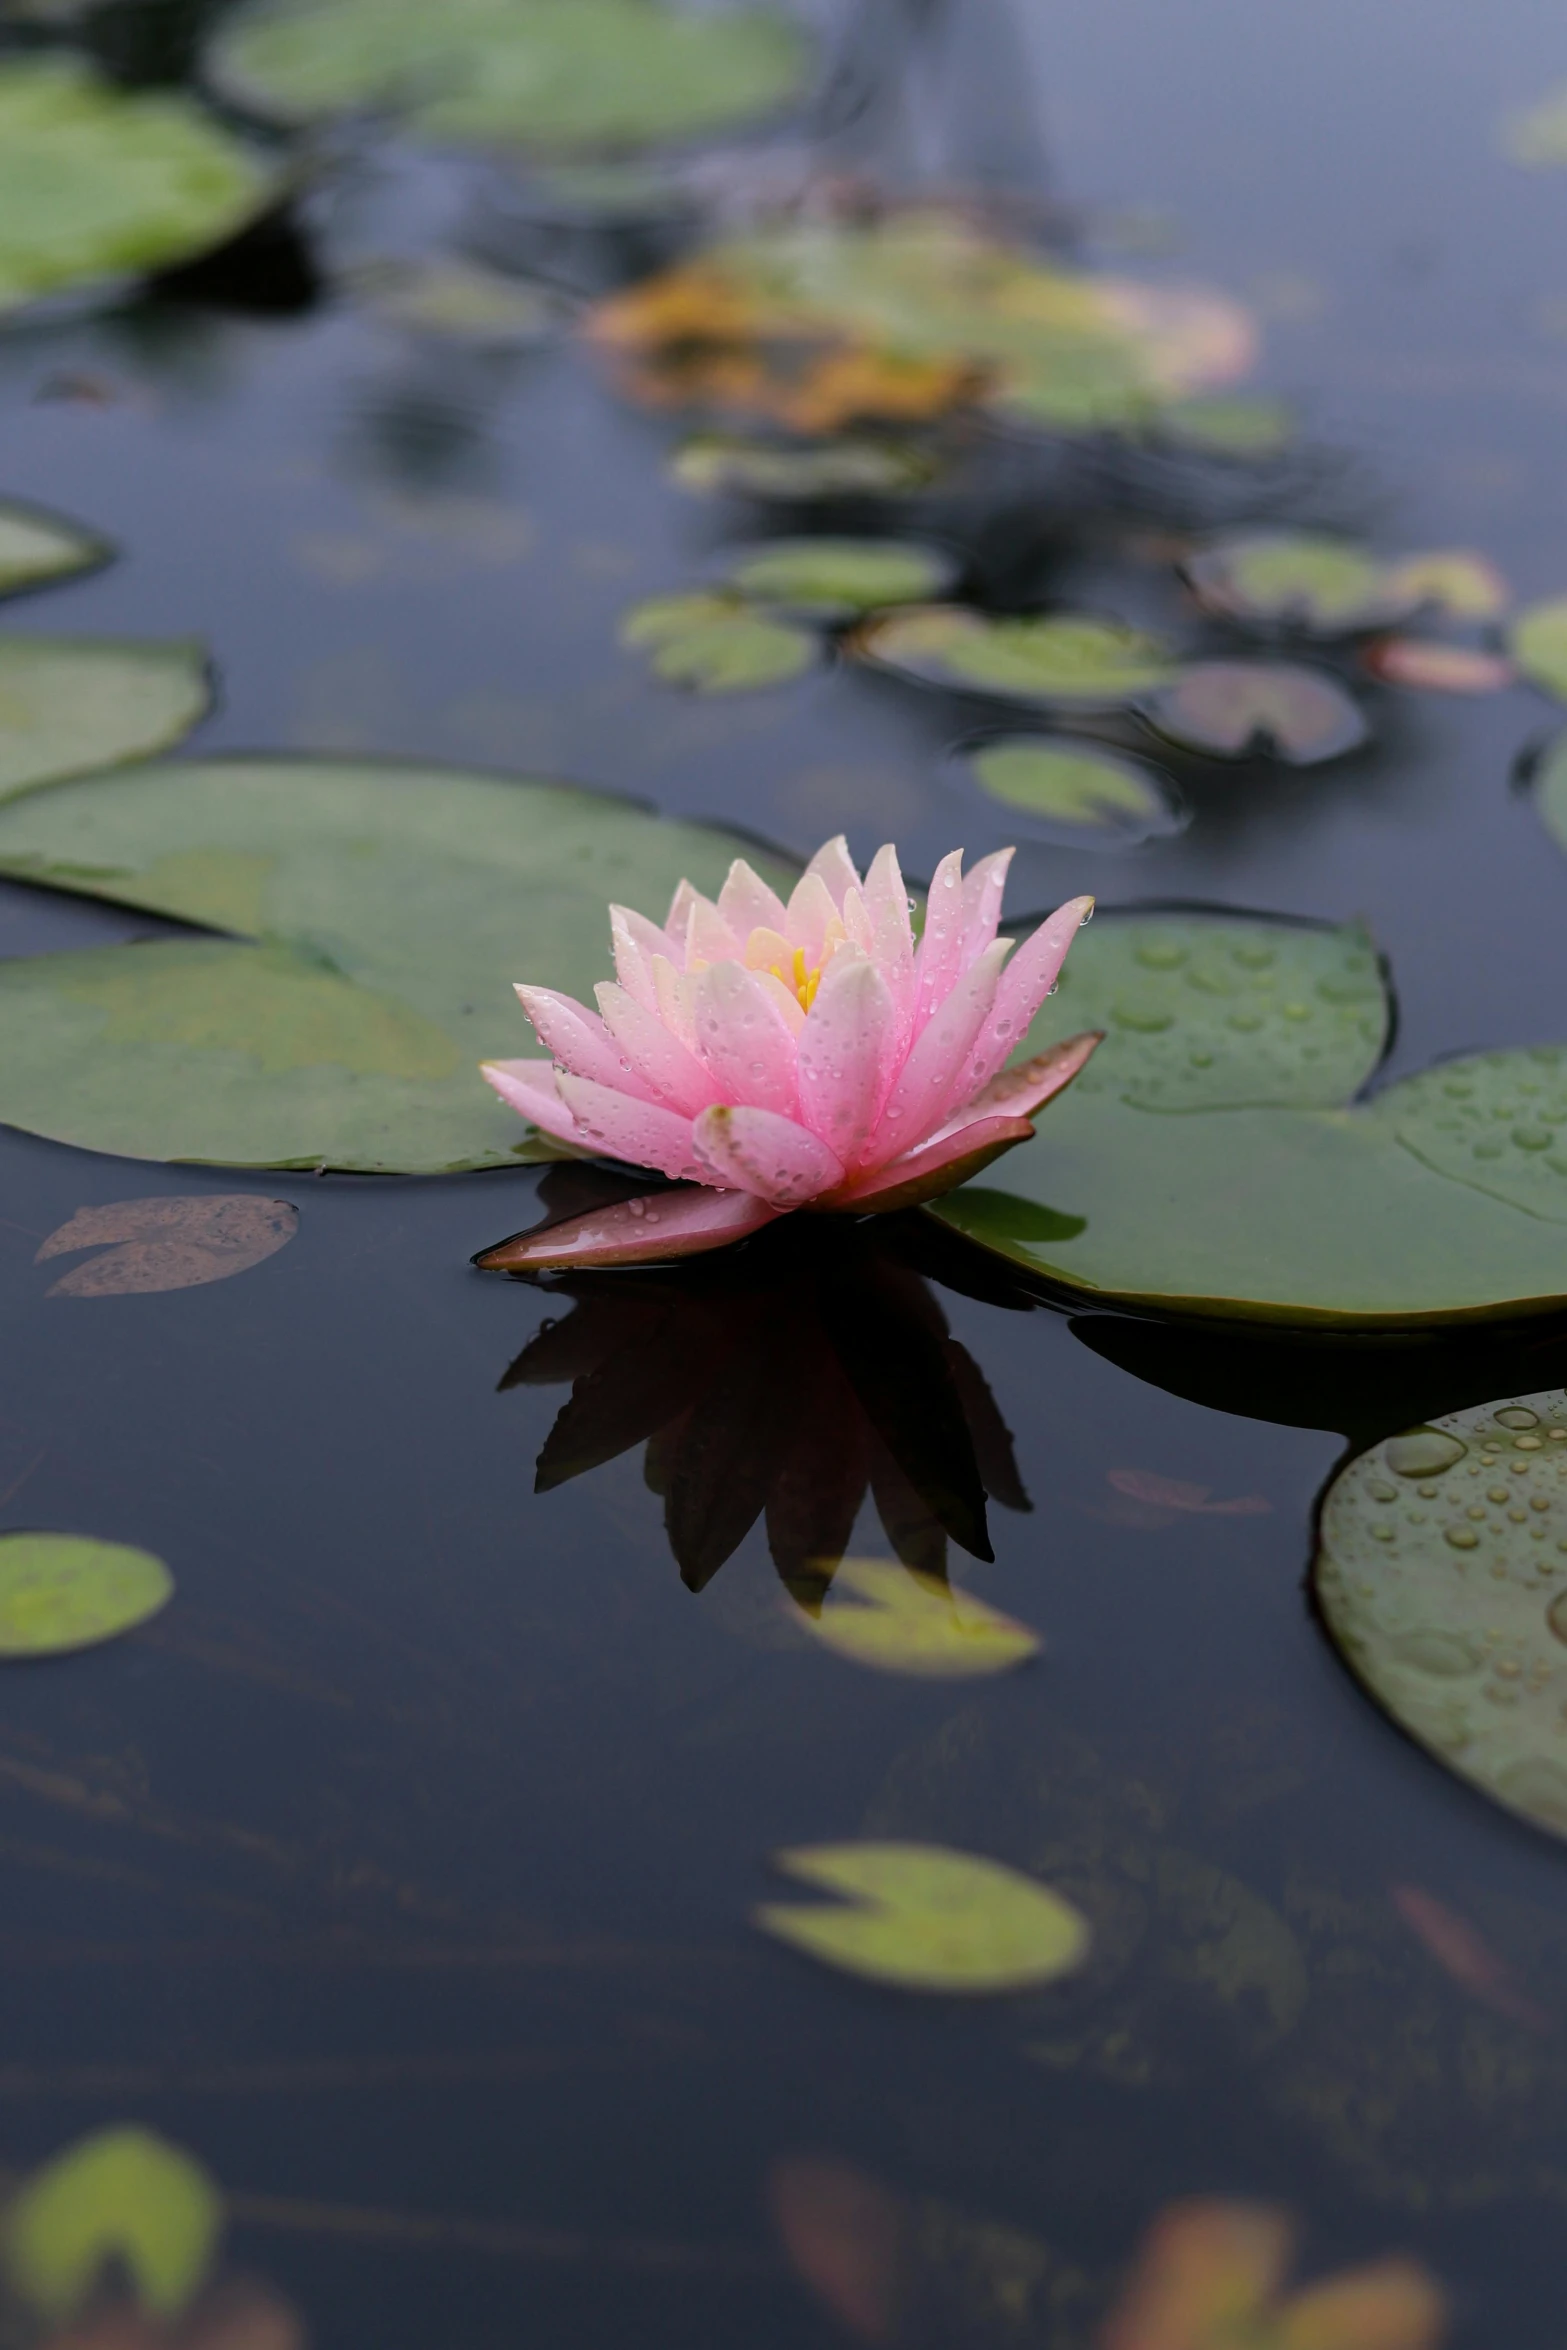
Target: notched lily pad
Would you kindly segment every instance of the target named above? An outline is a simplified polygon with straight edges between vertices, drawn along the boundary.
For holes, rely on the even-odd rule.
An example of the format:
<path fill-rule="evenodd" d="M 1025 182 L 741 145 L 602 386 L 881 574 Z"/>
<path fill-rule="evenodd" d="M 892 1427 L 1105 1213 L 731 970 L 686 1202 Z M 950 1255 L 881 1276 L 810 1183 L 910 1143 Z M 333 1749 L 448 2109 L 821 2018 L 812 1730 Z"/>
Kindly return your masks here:
<path fill-rule="evenodd" d="M 647 651 L 653 674 L 668 683 L 689 686 L 705 694 L 751 691 L 791 681 L 815 664 L 819 651 L 817 640 L 807 629 L 750 609 L 733 596 L 689 592 L 651 598 L 633 608 L 621 624 L 620 639 L 627 648 Z"/>
<path fill-rule="evenodd" d="M 765 500 L 805 500 L 850 497 L 894 497 L 919 491 L 939 476 L 941 460 L 915 443 L 867 436 L 805 443 L 771 442 L 739 435 L 696 435 L 676 449 L 668 469 L 679 486 L 703 494 L 727 494 Z"/>
<path fill-rule="evenodd" d="M 1357 633 L 1401 616 L 1421 599 L 1417 593 L 1397 586 L 1389 566 L 1349 541 L 1305 533 L 1243 533 L 1217 541 L 1183 558 L 1180 568 L 1204 609 L 1238 623 L 1328 637 Z"/>
<path fill-rule="evenodd" d="M 1270 755 L 1296 766 L 1316 765 L 1346 754 L 1367 740 L 1368 726 L 1357 704 L 1331 676 L 1295 664 L 1215 661 L 1190 665 L 1168 686 L 1141 705 L 1142 713 L 1160 734 L 1188 748 L 1228 759 Z"/>
<path fill-rule="evenodd" d="M 823 1645 L 850 1660 L 885 1671 L 927 1678 L 967 1678 L 1009 1670 L 1040 1652 L 1041 1641 L 1035 1632 L 968 1593 L 888 1559 L 846 1558 L 836 1567 L 831 1596 L 818 1611 L 797 1610 L 798 1621 Z"/>
<path fill-rule="evenodd" d="M 0 595 L 24 590 L 102 567 L 112 559 L 116 550 L 107 541 L 59 517 L 12 501 L 0 501 Z"/>
<path fill-rule="evenodd" d="M 991 738 L 967 748 L 961 763 L 989 797 L 1036 820 L 1038 832 L 1073 845 L 1124 846 L 1182 831 L 1190 815 L 1171 782 L 1146 764 L 1099 751 L 1074 737 L 1023 736 Z"/>
<path fill-rule="evenodd" d="M 0 799 L 62 778 L 143 758 L 179 742 L 210 707 L 211 681 L 204 647 L 194 642 L 144 643 L 12 635 L 0 640 Z"/>
<path fill-rule="evenodd" d="M 1070 613 L 994 618 L 961 606 L 945 605 L 889 614 L 866 623 L 850 643 L 858 657 L 922 684 L 990 696 L 1049 709 L 1107 710 L 1122 707 L 1169 681 L 1177 670 L 1173 654 L 1161 639 L 1116 621 Z"/>
<path fill-rule="evenodd" d="M 299 1211 L 290 1203 L 247 1194 L 184 1197 L 157 1196 L 83 1208 L 45 1240 L 36 1253 L 37 1262 L 90 1249 L 105 1251 L 68 1270 L 48 1291 L 48 1296 L 103 1296 L 163 1292 L 218 1281 L 253 1267 L 286 1245 L 295 1236 Z"/>
<path fill-rule="evenodd" d="M 827 622 L 847 620 L 879 607 L 918 603 L 941 594 L 950 586 L 956 566 L 952 557 L 940 548 L 899 540 L 822 537 L 778 541 L 743 551 L 726 566 L 725 578 L 737 594 Z"/>
<path fill-rule="evenodd" d="M 1370 1104 L 1370 1114 L 1386 1121 L 1402 1145 L 1434 1170 L 1552 1222 L 1567 1222 L 1567 1047 L 1545 1046 L 1464 1057 L 1402 1080 Z"/>
<path fill-rule="evenodd" d="M 1517 616 L 1510 629 L 1508 641 L 1510 653 L 1518 671 L 1531 683 L 1558 700 L 1567 700 L 1567 597 L 1559 597 L 1533 605 Z"/>
<path fill-rule="evenodd" d="M 72 2318 L 93 2298 L 111 2262 L 127 2274 L 140 2310 L 159 2319 L 176 2319 L 196 2296 L 212 2267 L 223 2226 L 222 2198 L 201 2164 L 160 2137 L 137 2126 L 118 2126 L 91 2135 L 29 2177 L 4 2216 L 4 2262 L 12 2283 L 36 2309 L 57 2324 Z"/>
<path fill-rule="evenodd" d="M 775 1855 L 775 1865 L 792 1877 L 849 1898 L 831 1905 L 768 1904 L 752 1913 L 762 1929 L 832 1965 L 900 1989 L 973 1995 L 1034 1988 L 1073 1971 L 1086 1958 L 1091 1940 L 1087 1922 L 1073 1906 L 1041 1884 L 992 1860 L 931 1845 L 869 1842 L 798 1848 Z"/>
<path fill-rule="evenodd" d="M 19 1659 L 64 1654 L 116 1638 L 158 1613 L 173 1596 L 174 1581 L 163 1561 L 134 1547 L 54 1532 L 14 1532 L 0 1535 L 0 1658 Z"/>
<path fill-rule="evenodd" d="M 1471 1407 L 1394 1438 L 1358 1457 L 1333 1480 L 1322 1508 L 1314 1581 L 1324 1620 L 1349 1665 L 1379 1704 L 1444 1765 L 1502 1804 L 1559 1837 L 1567 1834 L 1567 1398 L 1558 1390 Z"/>

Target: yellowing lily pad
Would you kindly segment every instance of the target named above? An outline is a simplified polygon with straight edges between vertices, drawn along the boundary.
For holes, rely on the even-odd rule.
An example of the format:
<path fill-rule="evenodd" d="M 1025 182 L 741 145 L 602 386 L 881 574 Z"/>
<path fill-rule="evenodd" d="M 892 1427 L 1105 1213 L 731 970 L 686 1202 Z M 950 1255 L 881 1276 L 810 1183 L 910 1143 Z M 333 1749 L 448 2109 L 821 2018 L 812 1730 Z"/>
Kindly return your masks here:
<path fill-rule="evenodd" d="M 950 585 L 955 565 L 942 549 L 896 540 L 821 537 L 778 541 L 746 551 L 728 565 L 726 576 L 732 588 L 744 596 L 826 621 L 846 619 L 877 607 L 920 602 L 943 592 Z"/>
<path fill-rule="evenodd" d="M 146 757 L 179 741 L 206 712 L 212 693 L 204 647 L 194 642 L 141 643 L 19 636 L 0 639 L 0 799 L 60 778 Z"/>
<path fill-rule="evenodd" d="M 1121 707 L 1171 680 L 1176 671 L 1174 657 L 1162 640 L 1119 622 L 1073 613 L 993 618 L 961 606 L 945 605 L 890 613 L 866 623 L 850 646 L 862 658 L 916 682 L 1052 709 L 1106 710 Z"/>
<path fill-rule="evenodd" d="M 1518 671 L 1530 682 L 1557 699 L 1567 700 L 1567 597 L 1559 597 L 1530 606 L 1515 619 L 1509 633 L 1509 649 Z"/>
<path fill-rule="evenodd" d="M 62 1654 L 115 1638 L 158 1613 L 173 1595 L 173 1579 L 163 1562 L 138 1548 L 50 1532 L 13 1532 L 0 1535 L 0 1658 L 29 1658 Z"/>
<path fill-rule="evenodd" d="M 1029 1989 L 1056 1980 L 1082 1964 L 1091 1943 L 1087 1922 L 1071 1904 L 1039 1883 L 989 1859 L 926 1844 L 868 1842 L 791 1849 L 775 1855 L 775 1865 L 799 1881 L 849 1897 L 833 1905 L 768 1904 L 752 1913 L 762 1929 L 833 1966 L 900 1989 L 975 1995 Z"/>
<path fill-rule="evenodd" d="M 1342 756 L 1365 741 L 1369 727 L 1355 702 L 1332 677 L 1296 664 L 1213 660 L 1184 668 L 1173 682 L 1141 705 L 1142 713 L 1159 733 L 1187 748 L 1222 757 L 1273 756 L 1295 766 L 1313 765 Z"/>
<path fill-rule="evenodd" d="M 111 560 L 114 551 L 107 542 L 60 518 L 12 501 L 0 502 L 0 594 L 9 594 L 97 568 Z"/>
<path fill-rule="evenodd" d="M 895 1561 L 846 1557 L 836 1568 L 830 1597 L 818 1612 L 798 1611 L 798 1619 L 812 1636 L 844 1658 L 885 1671 L 930 1678 L 962 1678 L 1007 1671 L 1039 1652 L 1040 1637 L 1022 1624 L 937 1578 L 917 1573 Z"/>
<path fill-rule="evenodd" d="M 1387 577 L 1396 594 L 1413 597 L 1418 606 L 1430 606 L 1459 620 L 1488 620 L 1503 614 L 1511 600 L 1511 590 L 1505 577 L 1489 558 L 1466 549 L 1432 551 L 1402 558 L 1387 567 Z"/>
<path fill-rule="evenodd" d="M 1072 737 L 1022 736 L 993 738 L 968 749 L 963 762 L 987 796 L 1036 820 L 1042 834 L 1063 839 L 1070 845 L 1125 846 L 1182 830 L 1190 816 L 1169 781 L 1145 764 L 1103 753 Z"/>
<path fill-rule="evenodd" d="M 806 629 L 752 610 L 732 596 L 698 593 L 654 597 L 633 608 L 621 624 L 621 642 L 631 649 L 647 650 L 654 675 L 669 683 L 689 686 L 706 695 L 756 690 L 791 681 L 813 666 L 818 657 L 817 639 Z"/>
<path fill-rule="evenodd" d="M 148 2130 L 120 2125 L 87 2138 L 29 2177 L 3 2216 L 4 2265 L 11 2283 L 45 2318 L 60 2325 L 88 2304 L 111 2262 L 128 2275 L 141 2310 L 160 2319 L 178 2318 L 210 2274 L 224 2219 L 220 2195 L 200 2163 Z"/>

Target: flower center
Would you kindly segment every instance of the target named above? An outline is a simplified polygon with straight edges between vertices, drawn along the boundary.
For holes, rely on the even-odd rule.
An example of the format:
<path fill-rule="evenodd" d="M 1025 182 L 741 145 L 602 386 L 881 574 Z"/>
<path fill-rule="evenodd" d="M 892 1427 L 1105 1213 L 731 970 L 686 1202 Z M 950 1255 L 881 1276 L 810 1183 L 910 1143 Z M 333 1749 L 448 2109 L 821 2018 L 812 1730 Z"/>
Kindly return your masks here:
<path fill-rule="evenodd" d="M 821 965 L 808 969 L 803 948 L 795 948 L 791 965 L 774 964 L 772 968 L 785 986 L 791 988 L 804 1011 L 809 1012 L 821 980 Z"/>

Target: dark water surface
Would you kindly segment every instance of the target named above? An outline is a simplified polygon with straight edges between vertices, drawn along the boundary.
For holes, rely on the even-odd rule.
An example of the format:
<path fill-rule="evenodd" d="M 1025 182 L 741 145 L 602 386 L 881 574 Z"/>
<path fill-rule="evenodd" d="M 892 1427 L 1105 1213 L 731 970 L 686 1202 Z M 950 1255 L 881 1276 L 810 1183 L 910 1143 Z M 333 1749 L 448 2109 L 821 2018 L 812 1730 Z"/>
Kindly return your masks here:
<path fill-rule="evenodd" d="M 1313 1500 L 1343 1450 L 1438 1409 L 1561 1380 L 1567 1342 L 1550 1333 L 1465 1351 L 1273 1350 L 932 1290 L 1011 1428 L 1030 1511 L 992 1507 L 993 1567 L 953 1556 L 963 1581 L 1045 1634 L 1037 1667 L 974 1687 L 884 1679 L 827 1656 L 793 1624 L 759 1528 L 699 1594 L 682 1583 L 637 1447 L 537 1498 L 533 1465 L 566 1388 L 499 1382 L 562 1296 L 472 1274 L 467 1257 L 534 1214 L 531 1173 L 430 1182 L 210 1177 L 300 1205 L 295 1244 L 243 1279 L 144 1299 L 53 1300 L 33 1249 L 78 1206 L 210 1182 L 0 1134 L 0 1256 L 10 1312 L 0 1416 L 2 1519 L 139 1542 L 171 1563 L 180 1601 L 137 1637 L 7 1678 L 0 1728 L 0 2159 L 22 2167 L 105 2119 L 140 2118 L 197 2151 L 237 2199 L 236 2251 L 303 2305 L 320 2342 L 390 2350 L 735 2343 L 800 2350 L 841 2337 L 789 2273 L 767 2212 L 777 2162 L 830 2154 L 912 2198 L 1019 2231 L 1101 2281 L 1177 2195 L 1260 2195 L 1303 2214 L 1313 2268 L 1409 2248 L 1450 2288 L 1462 2344 L 1548 2350 L 1567 2322 L 1567 1882 L 1560 1848 L 1472 1795 L 1386 1725 L 1336 1662 L 1305 1597 Z M 655 689 L 614 643 L 623 607 L 700 571 L 724 525 L 659 470 L 675 426 L 619 406 L 571 344 L 508 359 L 433 353 L 328 300 L 267 316 L 171 300 L 0 340 L 3 484 L 120 540 L 115 568 L 7 611 L 18 630 L 207 637 L 222 697 L 194 747 L 405 753 L 604 783 L 807 850 L 841 825 L 858 855 L 895 835 L 911 872 L 1010 835 L 942 766 L 963 712 L 842 669 L 725 705 Z M 1567 586 L 1567 345 L 1545 332 L 1567 299 L 1564 183 L 1502 162 L 1493 122 L 1567 64 L 1567 35 L 1528 0 L 1051 0 L 950 12 L 950 72 L 889 41 L 877 135 L 912 174 L 1023 174 L 1085 218 L 1082 250 L 1105 259 L 1160 215 L 1186 269 L 1257 304 L 1268 330 L 1264 379 L 1300 403 L 1310 446 L 1277 479 L 1279 509 L 1409 546 L 1483 546 L 1526 598 Z M 1550 713 L 1523 689 L 1477 701 L 1382 695 L 1376 746 L 1319 776 L 1249 770 L 1204 787 L 1192 831 L 1118 858 L 1025 845 L 1009 905 L 1186 897 L 1370 923 L 1394 967 L 1398 1070 L 1458 1049 L 1560 1038 L 1567 992 L 1567 868 L 1509 778 Z M 1089 1973 L 1044 1993 L 970 2005 L 884 1995 L 787 1954 L 746 1925 L 775 1847 L 871 1834 L 944 1841 L 1037 1871 L 1084 1900 L 1102 1931 Z M 1003 601 L 1073 595 L 1156 617 L 1175 595 L 1114 542 L 1244 494 L 1174 464 L 1078 452 L 986 521 L 935 505 Z M 337 248 L 442 234 L 472 182 L 390 153 L 320 210 Z M 1436 1967 L 1389 1899 L 1414 1883 L 1475 1923 L 1559 2026 L 1532 2031 L 1486 2010 Z M 13 888 L 0 901 L 0 952 L 24 953 L 152 927 Z M 918 2341 L 1041 2344 L 1072 2336 L 936 2281 Z M 1128 1467 L 1270 1505 L 1232 1518 L 1129 1503 L 1107 1474 Z M 707 1326 L 673 1321 L 671 1371 Z"/>

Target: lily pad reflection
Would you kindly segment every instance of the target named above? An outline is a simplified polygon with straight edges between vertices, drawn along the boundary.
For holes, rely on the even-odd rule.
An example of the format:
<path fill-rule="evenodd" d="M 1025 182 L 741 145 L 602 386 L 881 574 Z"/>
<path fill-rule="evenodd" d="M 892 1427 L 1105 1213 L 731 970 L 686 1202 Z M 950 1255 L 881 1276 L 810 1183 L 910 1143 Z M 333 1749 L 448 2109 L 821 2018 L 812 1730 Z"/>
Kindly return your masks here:
<path fill-rule="evenodd" d="M 1075 846 L 1129 847 L 1147 839 L 1178 833 L 1189 821 L 1189 812 L 1166 777 L 1140 762 L 1113 756 L 1072 737 L 1021 736 L 993 737 L 968 747 L 960 756 L 961 765 L 990 798 L 1033 819 L 1036 831 Z"/>

